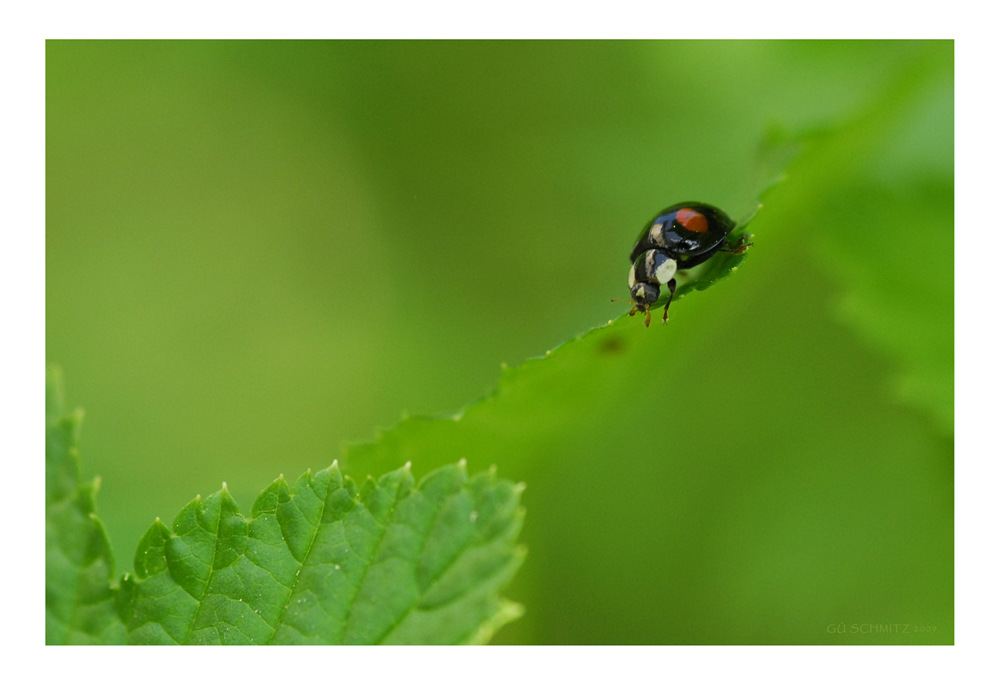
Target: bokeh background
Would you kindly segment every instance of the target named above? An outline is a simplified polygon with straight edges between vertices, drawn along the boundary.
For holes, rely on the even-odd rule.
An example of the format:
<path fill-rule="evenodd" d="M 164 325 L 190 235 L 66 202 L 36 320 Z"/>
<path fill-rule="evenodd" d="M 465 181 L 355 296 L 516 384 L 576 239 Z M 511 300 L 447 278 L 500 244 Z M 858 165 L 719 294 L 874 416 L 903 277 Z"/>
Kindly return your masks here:
<path fill-rule="evenodd" d="M 949 643 L 953 641 L 953 46 L 951 42 L 189 42 L 49 41 L 47 48 L 47 359 L 64 369 L 69 404 L 86 409 L 81 448 L 85 472 L 103 478 L 97 508 L 111 536 L 119 572 L 129 571 L 135 543 L 157 515 L 168 522 L 189 499 L 218 490 L 223 479 L 244 510 L 273 478 L 325 467 L 350 443 L 369 441 L 407 415 L 452 414 L 497 387 L 502 363 L 515 367 L 622 313 L 628 252 L 638 230 L 659 208 L 688 198 L 713 203 L 740 217 L 750 214 L 773 166 L 766 140 L 798 141 L 798 154 L 752 224 L 757 243 L 738 274 L 675 305 L 668 327 L 626 319 L 504 377 L 499 392 L 455 424 L 408 422 L 384 445 L 349 452 L 346 467 L 355 478 L 413 461 L 418 474 L 454 457 L 527 483 L 526 562 L 509 592 L 527 611 L 494 639 L 498 643 Z"/>

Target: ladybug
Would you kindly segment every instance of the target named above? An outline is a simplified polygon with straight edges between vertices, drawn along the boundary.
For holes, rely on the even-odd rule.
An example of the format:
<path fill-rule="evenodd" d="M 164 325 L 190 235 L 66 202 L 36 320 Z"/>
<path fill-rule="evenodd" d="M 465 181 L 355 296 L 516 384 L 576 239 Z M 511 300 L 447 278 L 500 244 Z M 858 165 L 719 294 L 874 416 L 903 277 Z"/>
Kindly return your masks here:
<path fill-rule="evenodd" d="M 727 237 L 737 224 L 722 210 L 707 204 L 696 202 L 682 202 L 663 209 L 644 226 L 632 250 L 629 258 L 632 263 L 628 281 L 633 307 L 630 316 L 638 312 L 645 313 L 645 325 L 649 326 L 651 318 L 650 308 L 659 300 L 661 286 L 665 284 L 670 292 L 664 307 L 663 322 L 668 320 L 667 312 L 676 288 L 676 273 L 701 264 L 718 252 L 740 254 L 753 245 L 741 239 L 734 247 L 727 241 Z"/>

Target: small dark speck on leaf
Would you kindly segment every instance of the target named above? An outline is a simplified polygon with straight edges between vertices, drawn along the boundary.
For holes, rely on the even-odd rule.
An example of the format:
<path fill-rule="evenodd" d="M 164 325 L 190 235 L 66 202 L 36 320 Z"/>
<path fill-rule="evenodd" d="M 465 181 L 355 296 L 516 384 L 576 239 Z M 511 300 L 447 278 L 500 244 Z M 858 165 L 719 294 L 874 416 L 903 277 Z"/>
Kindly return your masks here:
<path fill-rule="evenodd" d="M 625 343 L 623 338 L 619 336 L 613 336 L 605 339 L 599 346 L 599 352 L 603 354 L 610 355 L 620 354 L 625 348 Z"/>

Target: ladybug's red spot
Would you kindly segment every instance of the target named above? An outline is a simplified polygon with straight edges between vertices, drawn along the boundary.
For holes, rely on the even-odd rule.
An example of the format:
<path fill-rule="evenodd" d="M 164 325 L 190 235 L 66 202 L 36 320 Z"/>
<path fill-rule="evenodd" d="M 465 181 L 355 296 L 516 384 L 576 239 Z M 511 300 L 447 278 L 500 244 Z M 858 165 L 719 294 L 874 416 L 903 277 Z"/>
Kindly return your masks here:
<path fill-rule="evenodd" d="M 708 231 L 708 223 L 706 217 L 699 212 L 689 209 L 684 208 L 677 211 L 676 216 L 677 220 L 686 230 L 699 233 Z"/>

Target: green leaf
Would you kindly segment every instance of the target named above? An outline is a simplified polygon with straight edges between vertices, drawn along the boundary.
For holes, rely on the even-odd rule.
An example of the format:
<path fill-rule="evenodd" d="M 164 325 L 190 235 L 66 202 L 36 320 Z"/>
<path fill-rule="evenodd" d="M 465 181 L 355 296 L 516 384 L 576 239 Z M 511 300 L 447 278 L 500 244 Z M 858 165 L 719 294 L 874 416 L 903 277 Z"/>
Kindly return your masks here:
<path fill-rule="evenodd" d="M 516 543 L 525 514 L 519 504 L 523 487 L 497 478 L 494 468 L 469 478 L 464 461 L 438 469 L 416 484 L 408 464 L 375 481 L 369 477 L 360 488 L 342 475 L 336 463 L 314 475 L 309 471 L 290 486 L 281 476 L 259 495 L 247 520 L 225 488 L 203 500 L 200 496 L 183 508 L 169 528 L 158 519 L 142 537 L 134 557 L 135 576 L 125 575 L 120 589 L 112 587 L 113 564 L 108 539 L 93 510 L 97 481 L 80 484 L 77 438 L 82 412 L 63 415 L 59 370 L 49 370 L 47 386 L 46 486 L 47 508 L 46 545 L 46 643 L 165 644 L 421 644 L 485 643 L 498 628 L 522 615 L 522 607 L 499 596 L 521 564 L 526 551 Z"/>
<path fill-rule="evenodd" d="M 111 580 L 115 569 L 108 538 L 94 510 L 98 479 L 81 484 L 77 440 L 83 412 L 65 414 L 62 404 L 61 372 L 57 369 L 47 371 L 46 394 L 46 644 L 86 644 L 119 643 L 124 642 L 125 628 L 115 610 Z"/>
<path fill-rule="evenodd" d="M 493 470 L 468 478 L 464 462 L 439 468 L 416 485 L 408 465 L 357 487 L 351 479 L 343 477 L 336 463 L 315 474 L 308 472 L 291 485 L 279 477 L 256 499 L 249 519 L 242 516 L 226 488 L 204 499 L 196 498 L 179 513 L 170 528 L 157 520 L 144 536 L 135 554 L 136 575 L 124 583 L 129 644 L 444 644 L 487 641 L 496 629 L 520 615 L 520 608 L 498 596 L 522 562 L 525 551 L 515 543 L 524 517 L 519 502 L 521 487 L 497 478 Z"/>
<path fill-rule="evenodd" d="M 856 331 L 868 344 L 893 358 L 897 371 L 889 390 L 897 399 L 926 411 L 942 432 L 951 435 L 954 430 L 954 253 L 953 230 L 954 188 L 952 182 L 930 178 L 894 189 L 868 185 L 851 188 L 849 203 L 843 196 L 830 198 L 823 208 L 827 218 L 823 225 L 835 230 L 825 231 L 818 241 L 821 263 L 845 285 L 845 293 L 839 300 L 836 313 L 839 320 Z M 905 224 L 906 231 L 869 230 L 873 226 L 889 226 L 897 222 Z M 849 216 L 864 216 L 864 221 L 850 221 Z"/>
<path fill-rule="evenodd" d="M 789 183 L 776 189 L 774 199 L 785 219 L 808 227 L 813 257 L 844 287 L 837 303 L 836 317 L 870 347 L 892 358 L 896 372 L 889 391 L 896 398 L 927 413 L 942 433 L 954 434 L 954 176 L 953 47 L 949 41 L 932 42 L 877 104 L 844 127 L 803 135 L 808 151 L 791 164 Z"/>

